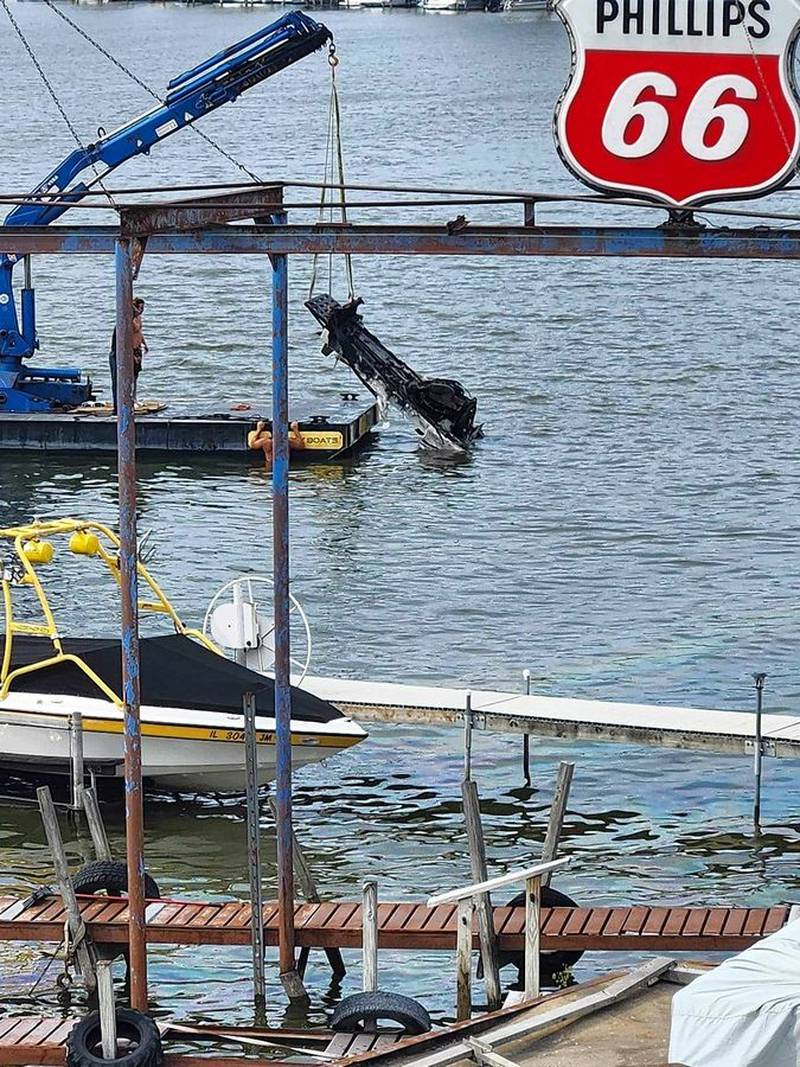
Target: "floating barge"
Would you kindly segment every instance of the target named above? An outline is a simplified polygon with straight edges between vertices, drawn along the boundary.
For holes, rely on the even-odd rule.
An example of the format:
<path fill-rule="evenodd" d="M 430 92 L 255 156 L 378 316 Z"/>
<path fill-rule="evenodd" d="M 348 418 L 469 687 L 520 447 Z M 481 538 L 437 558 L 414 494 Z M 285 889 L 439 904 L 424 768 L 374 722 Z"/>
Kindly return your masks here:
<path fill-rule="evenodd" d="M 262 420 L 271 429 L 271 419 L 249 413 L 245 414 L 174 415 L 160 414 L 136 416 L 136 449 L 143 458 L 181 454 L 248 457 L 255 463 L 263 463 L 263 453 L 248 448 L 248 434 Z M 0 413 L 0 452 L 57 452 L 61 454 L 117 454 L 117 420 L 115 416 L 85 413 L 43 414 L 20 414 Z M 305 446 L 301 449 L 292 449 L 292 462 L 326 462 L 351 454 L 366 443 L 378 421 L 378 405 L 374 403 L 362 411 L 345 405 L 336 411 L 296 420 Z"/>

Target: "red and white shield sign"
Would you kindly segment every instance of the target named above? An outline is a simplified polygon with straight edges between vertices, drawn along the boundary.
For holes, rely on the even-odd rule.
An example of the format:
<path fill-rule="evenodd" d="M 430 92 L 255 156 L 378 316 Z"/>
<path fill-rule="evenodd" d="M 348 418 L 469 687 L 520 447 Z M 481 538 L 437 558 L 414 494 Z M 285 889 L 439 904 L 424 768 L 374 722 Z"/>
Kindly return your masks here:
<path fill-rule="evenodd" d="M 757 195 L 783 184 L 793 172 L 800 153 L 800 116 L 791 74 L 794 45 L 800 21 L 800 0 L 556 0 L 555 7 L 568 29 L 573 43 L 573 70 L 555 113 L 556 140 L 563 159 L 579 179 L 603 191 L 625 192 L 677 206 Z"/>

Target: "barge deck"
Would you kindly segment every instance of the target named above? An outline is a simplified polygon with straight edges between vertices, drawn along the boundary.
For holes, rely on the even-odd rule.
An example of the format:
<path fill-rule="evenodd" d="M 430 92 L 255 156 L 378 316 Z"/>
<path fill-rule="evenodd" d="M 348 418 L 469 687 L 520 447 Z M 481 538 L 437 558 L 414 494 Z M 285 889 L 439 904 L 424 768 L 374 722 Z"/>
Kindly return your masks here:
<path fill-rule="evenodd" d="M 262 453 L 248 448 L 248 433 L 255 429 L 257 421 L 264 421 L 271 429 L 271 420 L 252 413 L 245 415 L 223 413 L 204 415 L 159 414 L 136 417 L 136 448 L 141 459 L 162 455 L 187 454 L 232 457 L 237 456 L 263 463 Z M 71 413 L 57 414 L 21 414 L 0 413 L 0 452 L 41 452 L 65 454 L 117 454 L 117 421 L 115 416 Z M 340 410 L 297 420 L 304 444 L 303 449 L 292 449 L 292 461 L 325 462 L 352 452 L 367 441 L 378 420 L 378 406 L 374 403 L 364 410 L 345 405 Z"/>

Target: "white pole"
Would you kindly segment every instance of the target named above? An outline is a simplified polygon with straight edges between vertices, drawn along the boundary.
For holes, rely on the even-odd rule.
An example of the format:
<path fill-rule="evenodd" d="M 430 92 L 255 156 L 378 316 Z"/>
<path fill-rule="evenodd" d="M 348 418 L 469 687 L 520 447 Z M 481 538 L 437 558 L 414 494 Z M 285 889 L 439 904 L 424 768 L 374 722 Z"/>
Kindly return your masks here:
<path fill-rule="evenodd" d="M 370 992 L 376 991 L 378 987 L 378 917 L 377 913 L 378 901 L 377 881 L 372 880 L 364 882 L 362 900 L 362 947 L 363 969 L 363 992 Z"/>

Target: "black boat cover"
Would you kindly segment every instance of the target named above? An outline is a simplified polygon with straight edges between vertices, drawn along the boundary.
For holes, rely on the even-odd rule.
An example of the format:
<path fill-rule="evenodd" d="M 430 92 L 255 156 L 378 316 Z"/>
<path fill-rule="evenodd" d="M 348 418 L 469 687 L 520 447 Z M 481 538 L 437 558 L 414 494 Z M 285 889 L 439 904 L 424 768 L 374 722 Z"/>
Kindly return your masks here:
<path fill-rule="evenodd" d="M 475 425 L 477 402 L 457 380 L 423 377 L 383 345 L 364 325 L 358 308 L 362 302 L 359 297 L 342 306 L 327 293 L 308 299 L 306 306 L 328 333 L 328 340 L 322 351 L 327 354 L 334 350 L 373 393 L 396 404 L 406 414 L 431 427 L 447 441 L 465 451 L 483 435 L 481 425 Z"/>
<path fill-rule="evenodd" d="M 242 714 L 242 697 L 249 692 L 255 693 L 257 714 L 274 717 L 274 681 L 214 653 L 190 638 L 175 634 L 140 639 L 141 701 L 143 705 Z M 12 691 L 95 698 L 102 698 L 103 694 L 86 674 L 73 663 L 64 662 L 24 675 L 12 683 Z M 115 693 L 122 694 L 120 639 L 90 639 L 62 638 L 63 651 L 78 655 Z M 328 722 L 343 716 L 333 705 L 303 690 L 292 686 L 292 720 L 302 722 Z M 45 637 L 14 636 L 11 669 L 46 659 L 52 652 L 52 643 Z M 0 633 L 0 650 L 6 636 Z"/>

